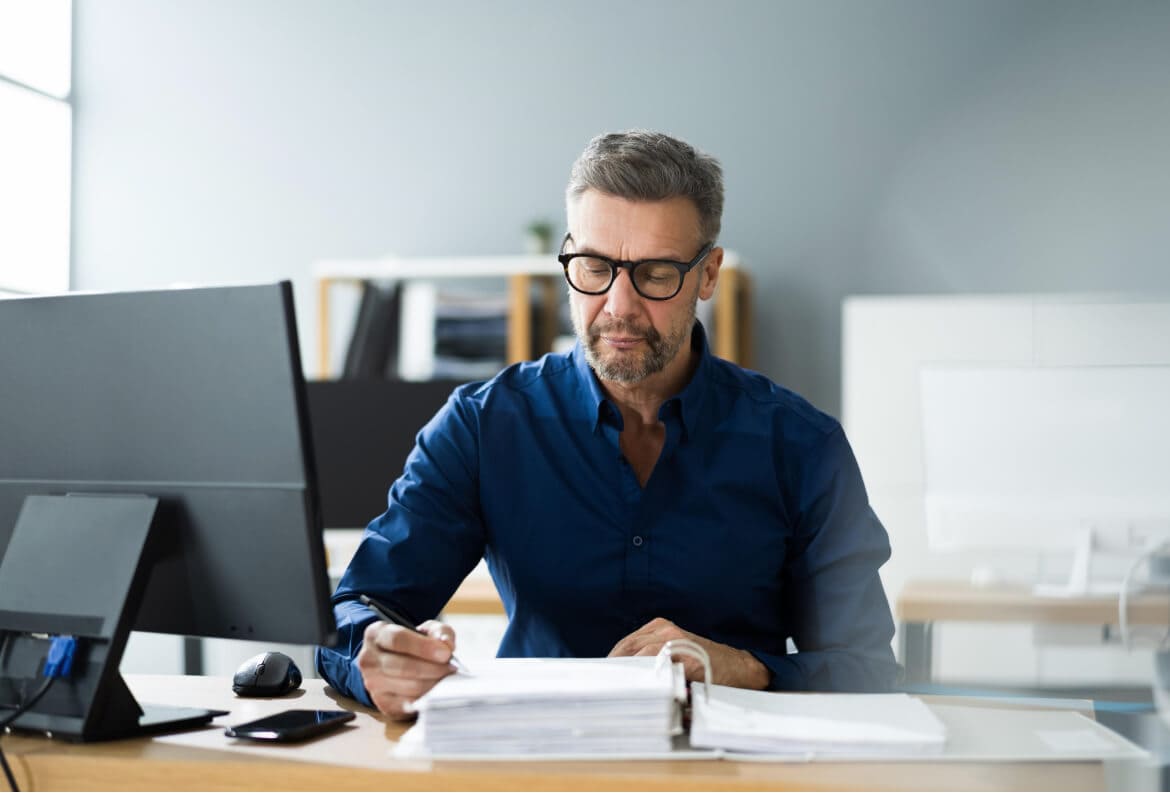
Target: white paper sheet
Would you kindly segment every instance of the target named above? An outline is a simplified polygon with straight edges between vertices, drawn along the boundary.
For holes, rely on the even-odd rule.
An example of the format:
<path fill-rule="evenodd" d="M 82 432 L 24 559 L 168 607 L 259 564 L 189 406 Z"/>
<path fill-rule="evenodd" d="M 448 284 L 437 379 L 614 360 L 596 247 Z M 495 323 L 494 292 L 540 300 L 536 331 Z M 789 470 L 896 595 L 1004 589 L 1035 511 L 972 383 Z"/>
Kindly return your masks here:
<path fill-rule="evenodd" d="M 924 703 L 905 694 L 788 694 L 744 690 L 715 685 L 693 684 L 691 742 L 697 748 L 719 748 L 736 751 L 798 754 L 863 754 L 873 756 L 894 753 L 904 755 L 908 753 L 935 754 L 941 752 L 946 742 L 946 728 Z"/>

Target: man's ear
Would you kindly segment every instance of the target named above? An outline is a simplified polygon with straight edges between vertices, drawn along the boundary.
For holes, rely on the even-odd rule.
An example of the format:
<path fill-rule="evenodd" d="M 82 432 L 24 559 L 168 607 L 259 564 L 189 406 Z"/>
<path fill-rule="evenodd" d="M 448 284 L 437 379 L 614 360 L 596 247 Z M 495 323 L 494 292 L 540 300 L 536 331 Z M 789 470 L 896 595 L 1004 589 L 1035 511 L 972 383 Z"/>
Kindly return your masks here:
<path fill-rule="evenodd" d="M 714 247 L 701 264 L 701 280 L 699 296 L 702 300 L 710 299 L 714 293 L 724 255 L 724 249 L 720 247 Z"/>

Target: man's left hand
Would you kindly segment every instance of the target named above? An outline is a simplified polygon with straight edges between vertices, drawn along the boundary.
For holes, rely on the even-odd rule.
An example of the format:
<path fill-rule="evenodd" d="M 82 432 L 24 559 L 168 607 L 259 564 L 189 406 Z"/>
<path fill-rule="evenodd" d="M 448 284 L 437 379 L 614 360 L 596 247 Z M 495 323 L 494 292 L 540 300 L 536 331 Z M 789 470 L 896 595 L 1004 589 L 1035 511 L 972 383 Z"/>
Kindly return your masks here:
<path fill-rule="evenodd" d="M 708 652 L 712 670 L 712 683 L 756 690 L 765 689 L 770 681 L 770 671 L 750 653 L 699 636 L 682 629 L 670 621 L 663 618 L 656 618 L 619 641 L 609 653 L 609 657 L 638 656 L 656 656 L 665 643 L 672 640 L 687 639 L 696 643 Z M 698 659 L 680 654 L 674 659 L 683 662 L 687 681 L 703 681 L 703 667 Z"/>

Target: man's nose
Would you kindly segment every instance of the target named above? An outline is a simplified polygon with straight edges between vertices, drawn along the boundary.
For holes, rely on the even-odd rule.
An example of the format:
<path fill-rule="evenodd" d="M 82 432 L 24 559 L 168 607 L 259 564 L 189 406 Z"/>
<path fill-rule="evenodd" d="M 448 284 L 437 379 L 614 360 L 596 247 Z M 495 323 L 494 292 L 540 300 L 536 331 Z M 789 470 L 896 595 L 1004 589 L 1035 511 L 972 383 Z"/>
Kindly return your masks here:
<path fill-rule="evenodd" d="M 613 316 L 621 317 L 633 315 L 638 312 L 641 298 L 635 289 L 629 271 L 621 267 L 614 282 L 606 294 L 606 301 L 604 307 L 605 312 Z"/>

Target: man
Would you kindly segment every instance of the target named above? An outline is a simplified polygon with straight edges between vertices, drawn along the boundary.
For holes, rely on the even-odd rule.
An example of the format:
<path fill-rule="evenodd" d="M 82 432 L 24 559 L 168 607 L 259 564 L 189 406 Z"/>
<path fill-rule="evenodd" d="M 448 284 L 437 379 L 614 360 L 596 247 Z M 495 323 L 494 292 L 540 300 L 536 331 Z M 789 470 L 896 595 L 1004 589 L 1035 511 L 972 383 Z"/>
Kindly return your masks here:
<path fill-rule="evenodd" d="M 402 476 L 390 489 L 388 511 L 372 522 L 333 599 L 341 637 L 337 648 L 318 650 L 318 670 L 336 688 L 398 719 L 409 715 L 409 704 L 449 673 L 455 632 L 435 620 L 422 624 L 423 635 L 380 621 L 355 599 L 363 593 L 414 616 L 434 616 L 483 555 L 510 617 L 500 656 L 651 656 L 672 638 L 691 638 L 709 650 L 716 683 L 757 689 L 882 690 L 891 687 L 897 669 L 890 646 L 894 628 L 877 570 L 890 554 L 887 534 L 870 508 L 854 458 L 838 422 L 763 377 L 712 357 L 694 309 L 715 290 L 724 251 L 717 244 L 724 198 L 719 163 L 680 140 L 641 130 L 594 138 L 574 165 L 567 191 L 568 230 L 561 254 L 578 344 L 572 352 L 510 366 L 489 382 L 462 386 L 420 433 Z M 687 676 L 694 680 L 702 671 L 687 659 Z M 785 650 L 790 637 L 799 652 Z"/>

